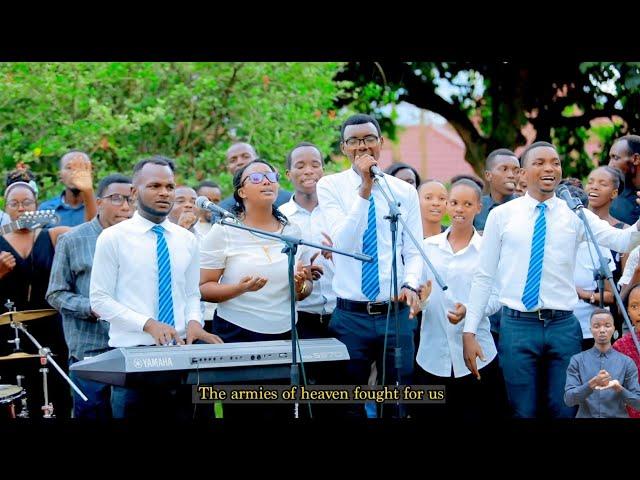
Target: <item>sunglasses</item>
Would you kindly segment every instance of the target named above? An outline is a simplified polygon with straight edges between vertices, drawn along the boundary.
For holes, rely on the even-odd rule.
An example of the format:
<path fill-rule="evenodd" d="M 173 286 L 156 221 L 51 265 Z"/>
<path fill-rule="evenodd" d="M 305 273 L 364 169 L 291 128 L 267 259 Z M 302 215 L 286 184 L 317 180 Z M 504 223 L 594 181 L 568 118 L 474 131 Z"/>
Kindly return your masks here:
<path fill-rule="evenodd" d="M 255 172 L 257 173 L 252 173 L 245 177 L 241 183 L 242 186 L 248 178 L 252 184 L 261 184 L 265 177 L 271 183 L 277 183 L 280 177 L 279 173 L 275 172 L 269 172 L 265 173 L 261 172 Z"/>

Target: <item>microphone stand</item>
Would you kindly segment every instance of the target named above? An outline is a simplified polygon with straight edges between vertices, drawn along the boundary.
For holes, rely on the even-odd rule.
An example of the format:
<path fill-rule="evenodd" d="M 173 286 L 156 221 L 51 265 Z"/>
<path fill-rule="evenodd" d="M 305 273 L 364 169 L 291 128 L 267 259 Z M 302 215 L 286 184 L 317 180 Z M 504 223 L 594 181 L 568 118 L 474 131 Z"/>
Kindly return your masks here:
<path fill-rule="evenodd" d="M 291 385 L 297 387 L 300 383 L 300 368 L 297 353 L 297 347 L 296 312 L 295 306 L 296 302 L 294 277 L 295 257 L 299 245 L 304 245 L 322 250 L 327 250 L 340 255 L 351 257 L 364 262 L 371 262 L 374 260 L 370 256 L 342 251 L 328 246 L 311 243 L 303 240 L 299 238 L 270 232 L 240 224 L 236 217 L 228 212 L 225 216 L 218 221 L 219 224 L 247 231 L 256 234 L 276 239 L 282 242 L 284 246 L 282 253 L 286 253 L 288 257 L 288 269 L 290 300 L 292 360 L 290 373 Z M 299 419 L 298 412 L 298 401 L 294 406 L 294 417 Z M 235 217 L 235 221 L 229 220 Z"/>
<path fill-rule="evenodd" d="M 588 239 L 594 247 L 598 257 L 599 266 L 597 268 L 598 275 L 602 278 L 606 278 L 609 282 L 618 307 L 623 316 L 625 322 L 631 333 L 633 341 L 638 352 L 640 353 L 640 345 L 633 326 L 631 323 L 617 287 L 614 282 L 612 273 L 608 265 L 608 261 L 604 258 L 586 217 L 584 213 L 584 207 L 579 199 L 574 198 L 567 190 L 568 198 L 561 196 L 566 202 L 569 208 L 575 212 L 584 224 Z M 603 293 L 604 287 L 601 290 L 601 298 L 603 298 Z"/>
<path fill-rule="evenodd" d="M 392 242 L 392 264 L 391 277 L 393 297 L 397 300 L 393 302 L 394 312 L 396 345 L 394 349 L 394 366 L 396 370 L 396 387 L 399 388 L 400 384 L 400 375 L 402 364 L 402 350 L 400 346 L 399 319 L 397 268 L 397 223 L 400 222 L 414 245 L 433 274 L 436 281 L 444 292 L 448 287 L 443 280 L 427 257 L 422 247 L 411 232 L 398 209 L 401 205 L 395 198 L 393 192 L 386 181 L 389 192 L 393 199 L 385 191 L 380 182 L 380 176 L 373 174 L 373 180 L 378 186 L 389 207 L 389 214 L 383 217 L 389 221 Z M 396 411 L 398 418 L 402 418 L 404 414 L 403 404 L 396 402 Z M 387 330 L 385 328 L 385 338 L 387 334 Z"/>

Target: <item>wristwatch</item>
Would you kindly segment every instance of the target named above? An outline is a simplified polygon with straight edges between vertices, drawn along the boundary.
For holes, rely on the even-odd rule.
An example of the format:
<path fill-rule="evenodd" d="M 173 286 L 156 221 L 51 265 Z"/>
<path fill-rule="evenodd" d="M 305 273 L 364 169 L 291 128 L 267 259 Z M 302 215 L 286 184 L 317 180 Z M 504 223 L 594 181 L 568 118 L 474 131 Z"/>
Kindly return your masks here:
<path fill-rule="evenodd" d="M 417 289 L 413 287 L 409 284 L 408 283 L 404 283 L 401 287 L 401 288 L 405 288 L 410 290 L 414 292 L 418 295 L 419 295 L 419 293 Z"/>

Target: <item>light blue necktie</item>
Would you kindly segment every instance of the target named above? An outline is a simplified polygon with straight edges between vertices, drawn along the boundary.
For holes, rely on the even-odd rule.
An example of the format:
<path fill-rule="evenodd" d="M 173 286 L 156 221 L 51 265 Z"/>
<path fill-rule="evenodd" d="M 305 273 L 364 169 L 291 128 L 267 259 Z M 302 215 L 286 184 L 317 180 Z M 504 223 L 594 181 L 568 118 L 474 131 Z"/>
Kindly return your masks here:
<path fill-rule="evenodd" d="M 539 300 L 540 284 L 544 254 L 544 250 L 546 234 L 546 221 L 545 214 L 546 204 L 540 203 L 535 207 L 540 210 L 534 226 L 527 277 L 522 297 L 522 302 L 527 310 L 531 310 L 538 305 Z"/>
<path fill-rule="evenodd" d="M 164 235 L 164 229 L 161 225 L 156 225 L 151 229 L 156 235 L 156 248 L 158 272 L 158 320 L 171 326 L 175 326 L 174 318 L 171 281 L 171 268 L 170 257 L 167 244 Z"/>
<path fill-rule="evenodd" d="M 361 291 L 370 301 L 375 301 L 380 291 L 378 268 L 377 243 L 375 204 L 372 194 L 369 199 L 368 221 L 368 225 L 363 237 L 363 254 L 371 256 L 374 260 L 371 262 L 362 262 L 362 268 Z"/>

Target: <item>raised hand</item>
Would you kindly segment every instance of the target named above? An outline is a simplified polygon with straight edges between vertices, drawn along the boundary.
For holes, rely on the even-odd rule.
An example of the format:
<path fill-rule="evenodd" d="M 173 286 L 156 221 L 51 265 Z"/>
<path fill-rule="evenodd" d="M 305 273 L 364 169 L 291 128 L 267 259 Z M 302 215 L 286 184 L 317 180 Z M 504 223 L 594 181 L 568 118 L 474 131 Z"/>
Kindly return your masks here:
<path fill-rule="evenodd" d="M 0 254 L 0 278 L 4 277 L 14 269 L 16 265 L 16 260 L 14 256 L 10 252 L 2 251 Z"/>
<path fill-rule="evenodd" d="M 89 191 L 93 190 L 92 165 L 83 155 L 78 154 L 68 161 L 67 167 L 71 169 L 70 182 L 74 187 L 83 192 Z"/>
<path fill-rule="evenodd" d="M 322 241 L 322 245 L 327 245 L 325 246 L 333 247 L 333 243 L 331 238 L 327 233 L 323 232 L 321 232 L 321 233 L 325 239 L 326 240 Z M 333 252 L 327 250 L 323 250 L 322 253 L 323 257 L 333 262 L 332 256 Z"/>

